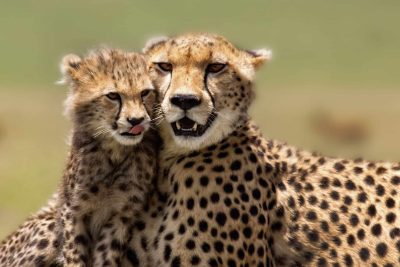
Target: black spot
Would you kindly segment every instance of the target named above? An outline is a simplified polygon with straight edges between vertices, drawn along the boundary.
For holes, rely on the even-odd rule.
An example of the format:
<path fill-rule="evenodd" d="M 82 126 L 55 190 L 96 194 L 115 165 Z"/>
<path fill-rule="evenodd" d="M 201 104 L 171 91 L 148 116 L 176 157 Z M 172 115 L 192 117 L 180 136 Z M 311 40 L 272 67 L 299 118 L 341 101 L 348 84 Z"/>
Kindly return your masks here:
<path fill-rule="evenodd" d="M 223 190 L 227 193 L 228 193 L 228 194 L 233 192 L 233 187 L 231 183 L 227 183 L 223 186 Z"/>
<path fill-rule="evenodd" d="M 372 234 L 376 236 L 380 236 L 382 232 L 382 228 L 380 224 L 376 224 L 372 226 L 371 230 Z"/>
<path fill-rule="evenodd" d="M 197 265 L 199 264 L 201 260 L 199 256 L 195 255 L 193 255 L 191 259 L 191 264 L 193 265 Z"/>
<path fill-rule="evenodd" d="M 201 220 L 199 223 L 199 230 L 202 232 L 206 232 L 208 228 L 208 225 L 206 221 L 205 220 Z"/>
<path fill-rule="evenodd" d="M 243 233 L 246 238 L 250 238 L 252 234 L 252 229 L 250 227 L 246 227 L 243 229 Z"/>
<path fill-rule="evenodd" d="M 315 212 L 314 211 L 310 211 L 306 213 L 306 219 L 310 221 L 315 221 L 317 218 L 317 216 Z"/>
<path fill-rule="evenodd" d="M 330 195 L 332 199 L 336 200 L 340 199 L 338 198 L 340 197 L 338 192 L 336 191 L 331 191 Z"/>
<path fill-rule="evenodd" d="M 128 248 L 126 252 L 126 256 L 128 260 L 131 264 L 131 265 L 135 267 L 139 266 L 139 260 L 135 251 L 129 248 Z"/>
<path fill-rule="evenodd" d="M 271 224 L 271 230 L 274 232 L 280 231 L 283 227 L 282 223 L 279 221 L 277 221 Z"/>
<path fill-rule="evenodd" d="M 229 232 L 229 235 L 231 239 L 235 241 L 239 239 L 239 232 L 237 230 L 233 230 Z"/>
<path fill-rule="evenodd" d="M 37 244 L 37 248 L 41 250 L 46 248 L 48 246 L 49 242 L 47 239 L 41 239 Z"/>
<path fill-rule="evenodd" d="M 329 225 L 327 221 L 321 221 L 320 225 L 322 230 L 326 232 L 329 232 Z"/>
<path fill-rule="evenodd" d="M 386 244 L 381 242 L 382 243 L 380 243 L 376 246 L 376 250 L 377 254 L 381 257 L 385 257 L 387 253 L 388 249 L 387 245 Z"/>
<path fill-rule="evenodd" d="M 192 250 L 195 248 L 195 242 L 193 240 L 189 239 L 186 243 L 186 247 L 187 249 Z"/>
<path fill-rule="evenodd" d="M 346 189 L 351 190 L 355 190 L 356 188 L 356 186 L 353 181 L 349 180 L 347 181 L 346 181 L 345 185 Z"/>
<path fill-rule="evenodd" d="M 368 207 L 367 211 L 370 216 L 373 217 L 376 215 L 377 211 L 374 205 L 372 204 Z"/>
<path fill-rule="evenodd" d="M 331 221 L 332 222 L 334 223 L 339 221 L 339 217 L 337 213 L 333 211 L 333 212 L 330 213 L 330 217 Z"/>
<path fill-rule="evenodd" d="M 253 173 L 250 171 L 246 171 L 245 175 L 244 176 L 244 177 L 246 181 L 250 181 L 253 180 Z"/>
<path fill-rule="evenodd" d="M 208 253 L 210 250 L 210 245 L 208 243 L 204 242 L 201 246 L 202 251 L 206 253 Z"/>
<path fill-rule="evenodd" d="M 220 253 L 223 252 L 224 248 L 224 244 L 220 241 L 216 241 L 215 243 L 214 241 L 214 249 L 218 252 Z"/>
<path fill-rule="evenodd" d="M 174 238 L 174 234 L 173 233 L 169 233 L 165 235 L 164 239 L 167 241 L 169 241 L 173 239 Z"/>
<path fill-rule="evenodd" d="M 221 212 L 218 212 L 216 215 L 216 220 L 217 222 L 220 226 L 224 226 L 226 222 L 226 218 L 227 219 L 225 214 Z"/>
<path fill-rule="evenodd" d="M 357 236 L 359 240 L 363 240 L 365 237 L 365 231 L 363 229 L 359 229 L 357 233 Z"/>
<path fill-rule="evenodd" d="M 358 202 L 363 203 L 365 203 L 367 199 L 367 196 L 365 192 L 360 192 L 362 193 L 359 193 L 357 198 Z"/>
<path fill-rule="evenodd" d="M 351 246 L 353 246 L 355 243 L 355 239 L 354 235 L 350 234 L 347 238 L 347 243 Z"/>
<path fill-rule="evenodd" d="M 234 160 L 236 161 L 233 161 L 230 167 L 231 170 L 233 171 L 240 170 L 241 166 L 241 162 L 238 160 Z"/>
<path fill-rule="evenodd" d="M 217 154 L 217 157 L 221 159 L 224 158 L 225 158 L 230 154 L 227 152 L 221 152 Z"/>
<path fill-rule="evenodd" d="M 344 257 L 344 259 L 346 266 L 353 266 L 353 261 L 352 257 L 348 254 L 347 253 Z"/>
<path fill-rule="evenodd" d="M 385 193 L 385 188 L 381 185 L 377 185 L 376 188 L 376 192 L 378 196 L 383 196 Z"/>
<path fill-rule="evenodd" d="M 180 267 L 181 265 L 181 260 L 179 256 L 175 256 L 172 261 L 171 263 L 171 267 Z"/>
<path fill-rule="evenodd" d="M 186 162 L 184 165 L 184 168 L 189 168 L 194 167 L 192 166 L 196 163 L 193 161 L 188 161 L 190 162 Z"/>
<path fill-rule="evenodd" d="M 187 177 L 185 181 L 185 185 L 187 188 L 191 188 L 191 187 L 193 183 L 193 178 L 191 177 Z"/>
<path fill-rule="evenodd" d="M 211 194 L 211 200 L 214 204 L 215 203 L 219 202 L 220 198 L 219 194 L 215 192 Z"/>
<path fill-rule="evenodd" d="M 307 238 L 308 238 L 310 242 L 318 242 L 319 240 L 319 235 L 317 231 L 315 230 L 313 230 L 307 233 Z"/>
<path fill-rule="evenodd" d="M 225 171 L 225 168 L 221 165 L 217 165 L 215 166 L 211 169 L 215 172 L 216 172 L 220 173 Z"/>
<path fill-rule="evenodd" d="M 321 189 L 327 189 L 329 186 L 329 178 L 325 177 L 322 177 L 320 181 L 320 185 L 319 185 Z"/>
<path fill-rule="evenodd" d="M 337 172 L 340 172 L 344 170 L 345 168 L 343 164 L 338 162 L 334 164 L 334 167 Z"/>
<path fill-rule="evenodd" d="M 366 247 L 362 248 L 361 248 L 359 252 L 359 256 L 361 260 L 365 261 L 369 261 L 368 260 L 370 257 L 370 253 L 368 249 L 369 248 L 364 248 Z"/>
<path fill-rule="evenodd" d="M 387 214 L 386 217 L 386 221 L 391 224 L 392 223 L 396 220 L 396 215 L 392 212 L 391 212 Z"/>
<path fill-rule="evenodd" d="M 94 185 L 90 187 L 90 192 L 94 194 L 98 193 L 99 189 L 96 185 Z"/>
<path fill-rule="evenodd" d="M 394 185 L 399 185 L 400 183 L 400 177 L 398 176 L 393 176 L 391 179 L 391 183 Z"/>
<path fill-rule="evenodd" d="M 240 213 L 238 209 L 236 208 L 232 208 L 230 211 L 230 217 L 235 220 L 236 220 L 240 217 Z"/>
<path fill-rule="evenodd" d="M 395 205 L 395 200 L 394 202 L 393 198 L 388 198 L 385 203 L 388 208 L 393 208 Z"/>
<path fill-rule="evenodd" d="M 359 219 L 357 215 L 355 214 L 351 214 L 349 221 L 350 219 L 350 223 L 353 227 L 358 225 L 359 221 Z"/>
<path fill-rule="evenodd" d="M 205 187 L 209 184 L 209 178 L 206 176 L 202 176 L 200 179 L 200 184 Z"/>
<path fill-rule="evenodd" d="M 364 182 L 368 185 L 374 185 L 375 183 L 374 178 L 371 176 L 369 175 L 364 178 Z"/>
<path fill-rule="evenodd" d="M 178 231 L 180 235 L 181 233 L 181 235 L 184 234 L 186 232 L 186 228 L 184 224 L 180 224 Z"/>
<path fill-rule="evenodd" d="M 171 255 L 172 249 L 171 249 L 170 245 L 167 244 L 164 249 L 163 255 L 164 257 L 164 259 L 166 262 L 169 261 Z"/>
<path fill-rule="evenodd" d="M 194 206 L 194 200 L 193 198 L 189 198 L 186 203 L 186 205 L 187 209 L 192 210 Z"/>
<path fill-rule="evenodd" d="M 75 240 L 76 245 L 77 244 L 87 245 L 87 241 L 86 239 L 83 235 L 80 235 L 76 236 L 74 242 Z"/>
<path fill-rule="evenodd" d="M 252 152 L 249 156 L 249 160 L 253 163 L 257 163 L 257 158 L 255 154 L 253 153 Z"/>

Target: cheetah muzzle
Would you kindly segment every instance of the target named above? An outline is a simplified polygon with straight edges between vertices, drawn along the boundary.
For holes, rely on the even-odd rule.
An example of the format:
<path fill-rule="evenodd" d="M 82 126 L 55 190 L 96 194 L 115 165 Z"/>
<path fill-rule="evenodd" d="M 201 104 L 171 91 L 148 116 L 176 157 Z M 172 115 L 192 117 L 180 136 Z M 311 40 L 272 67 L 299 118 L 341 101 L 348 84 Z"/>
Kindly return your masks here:
<path fill-rule="evenodd" d="M 212 112 L 208 118 L 205 124 L 202 125 L 191 119 L 186 116 L 170 124 L 172 128 L 174 133 L 176 136 L 197 137 L 202 136 L 208 129 L 213 123 L 217 115 L 215 112 Z"/>

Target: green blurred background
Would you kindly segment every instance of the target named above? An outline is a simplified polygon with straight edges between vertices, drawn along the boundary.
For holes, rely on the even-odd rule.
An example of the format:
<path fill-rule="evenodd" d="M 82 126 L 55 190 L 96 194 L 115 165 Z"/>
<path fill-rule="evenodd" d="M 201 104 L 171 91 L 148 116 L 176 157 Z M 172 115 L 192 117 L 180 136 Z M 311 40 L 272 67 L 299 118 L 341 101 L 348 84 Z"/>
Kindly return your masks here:
<path fill-rule="evenodd" d="M 61 1 L 57 0 L 25 1 L 2 0 L 0 6 L 0 236 L 2 238 L 42 205 L 55 189 L 60 178 L 67 151 L 66 142 L 69 126 L 62 114 L 62 104 L 67 88 L 54 85 L 59 78 L 58 63 L 64 53 L 83 53 L 102 44 L 128 49 L 140 49 L 147 38 L 161 34 L 172 34 L 190 31 L 208 31 L 220 33 L 243 48 L 270 47 L 274 52 L 274 60 L 259 72 L 257 78 L 257 99 L 252 112 L 266 136 L 284 140 L 297 146 L 320 151 L 326 154 L 349 157 L 362 156 L 374 160 L 382 159 L 400 161 L 400 77 L 399 73 L 400 51 L 400 2 L 396 0 L 369 0 L 237 1 L 196 0 L 186 1 L 119 1 L 113 0 Z"/>

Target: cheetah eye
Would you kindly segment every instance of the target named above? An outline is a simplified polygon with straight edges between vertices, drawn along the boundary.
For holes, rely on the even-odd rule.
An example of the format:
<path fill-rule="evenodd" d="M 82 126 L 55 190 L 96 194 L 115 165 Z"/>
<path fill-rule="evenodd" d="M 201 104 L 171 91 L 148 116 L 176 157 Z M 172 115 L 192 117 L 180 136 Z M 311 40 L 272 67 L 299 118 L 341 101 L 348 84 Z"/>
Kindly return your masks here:
<path fill-rule="evenodd" d="M 111 100 L 115 101 L 116 100 L 120 100 L 120 98 L 121 98 L 119 94 L 115 92 L 111 92 L 107 94 L 106 93 L 106 97 Z"/>
<path fill-rule="evenodd" d="M 160 63 L 155 63 L 159 69 L 160 69 L 165 72 L 171 72 L 173 68 L 172 64 L 171 63 L 163 62 L 158 62 Z"/>
<path fill-rule="evenodd" d="M 142 91 L 141 92 L 141 98 L 143 99 L 149 95 L 153 90 L 151 89 L 146 89 Z"/>
<path fill-rule="evenodd" d="M 217 73 L 222 71 L 226 66 L 226 64 L 222 63 L 211 63 L 213 64 L 209 64 L 206 69 L 206 72 L 211 73 Z"/>

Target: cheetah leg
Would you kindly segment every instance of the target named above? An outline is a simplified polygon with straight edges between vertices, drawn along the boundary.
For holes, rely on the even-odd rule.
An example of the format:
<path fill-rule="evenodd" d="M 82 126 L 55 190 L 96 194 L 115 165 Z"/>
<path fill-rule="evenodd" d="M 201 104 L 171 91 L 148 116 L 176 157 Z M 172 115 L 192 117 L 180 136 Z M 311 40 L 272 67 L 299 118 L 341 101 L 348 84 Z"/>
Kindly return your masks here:
<path fill-rule="evenodd" d="M 122 221 L 118 216 L 114 216 L 108 223 L 104 225 L 99 236 L 99 238 L 96 242 L 96 244 L 93 257 L 94 257 L 94 266 L 120 266 L 122 261 L 125 250 L 127 244 L 126 243 L 129 238 L 128 225 L 125 220 L 129 220 L 125 217 Z"/>
<path fill-rule="evenodd" d="M 64 242 L 62 252 L 64 263 L 64 267 L 85 267 L 89 266 L 89 238 L 87 234 L 83 218 L 72 217 L 71 212 L 63 211 L 62 216 L 62 221 L 64 226 L 63 233 Z"/>

